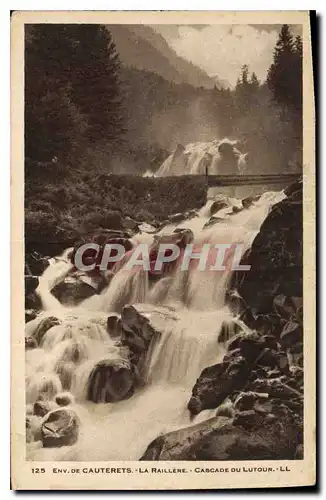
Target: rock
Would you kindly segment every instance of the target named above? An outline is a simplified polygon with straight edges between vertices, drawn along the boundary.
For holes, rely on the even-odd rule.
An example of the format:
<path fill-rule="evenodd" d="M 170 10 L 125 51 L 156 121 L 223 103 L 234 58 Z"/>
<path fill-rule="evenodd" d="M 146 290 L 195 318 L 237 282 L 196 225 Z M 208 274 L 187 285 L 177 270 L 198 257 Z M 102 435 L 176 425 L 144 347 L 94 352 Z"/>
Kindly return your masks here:
<path fill-rule="evenodd" d="M 225 222 L 225 220 L 224 218 L 220 218 L 215 216 L 213 216 L 204 224 L 203 229 L 205 229 L 214 225 L 220 222 Z"/>
<path fill-rule="evenodd" d="M 249 196 L 243 199 L 242 200 L 242 204 L 245 209 L 248 209 L 254 202 L 259 200 L 260 196 L 261 195 L 256 195 L 258 196 Z"/>
<path fill-rule="evenodd" d="M 37 312 L 35 309 L 26 309 L 25 312 L 25 323 L 29 323 L 27 322 L 31 321 L 36 318 L 38 313 Z"/>
<path fill-rule="evenodd" d="M 221 196 L 213 202 L 210 208 L 210 213 L 212 216 L 220 210 L 229 206 L 230 204 L 230 203 L 226 197 Z"/>
<path fill-rule="evenodd" d="M 36 339 L 32 337 L 25 337 L 25 349 L 33 349 L 38 347 L 38 345 Z"/>
<path fill-rule="evenodd" d="M 115 339 L 121 336 L 122 330 L 122 324 L 120 318 L 118 314 L 111 314 L 107 319 L 107 329 L 111 338 Z"/>
<path fill-rule="evenodd" d="M 74 306 L 79 304 L 86 299 L 96 294 L 96 290 L 90 285 L 81 280 L 77 279 L 74 277 L 68 276 L 62 282 L 58 284 L 53 288 L 51 292 L 60 302 L 62 304 L 66 306 Z"/>
<path fill-rule="evenodd" d="M 281 351 L 282 352 L 278 352 L 278 366 L 281 372 L 284 373 L 288 373 L 289 371 L 289 364 L 287 355 L 285 352 Z"/>
<path fill-rule="evenodd" d="M 246 310 L 246 304 L 244 300 L 240 295 L 237 290 L 233 289 L 227 291 L 226 296 L 226 302 L 230 309 L 236 317 L 237 316 L 239 315 Z"/>
<path fill-rule="evenodd" d="M 155 235 L 153 243 L 149 250 L 150 265 L 150 269 L 149 276 L 161 276 L 167 273 L 171 274 L 176 265 L 177 259 L 169 263 L 164 263 L 161 270 L 156 270 L 155 267 L 159 250 L 160 244 L 177 245 L 180 250 L 184 249 L 188 243 L 192 242 L 194 238 L 193 232 L 189 229 L 180 228 L 176 228 L 173 232 L 169 233 Z M 166 255 L 171 255 L 173 251 L 168 249 L 166 252 Z"/>
<path fill-rule="evenodd" d="M 124 228 L 128 230 L 136 231 L 138 230 L 139 222 L 137 222 L 133 219 L 127 216 L 123 219 L 123 220 L 122 224 Z"/>
<path fill-rule="evenodd" d="M 168 218 L 171 223 L 178 223 L 183 221 L 184 219 L 185 221 L 185 215 L 181 213 L 177 213 L 172 215 Z"/>
<path fill-rule="evenodd" d="M 148 318 L 138 312 L 134 306 L 126 306 L 122 309 L 121 318 L 121 324 L 122 328 L 121 337 L 121 344 L 129 348 L 133 356 L 133 363 L 137 364 L 141 354 L 147 350 L 153 337 L 159 334 L 150 323 Z"/>
<path fill-rule="evenodd" d="M 236 414 L 233 420 L 233 425 L 236 426 L 240 426 L 248 430 L 254 427 L 258 424 L 262 424 L 262 419 L 260 415 L 255 412 L 255 411 L 251 409 L 249 410 L 245 410 L 240 412 Z"/>
<path fill-rule="evenodd" d="M 27 296 L 31 294 L 35 291 L 39 284 L 39 278 L 36 276 L 25 276 L 25 293 Z"/>
<path fill-rule="evenodd" d="M 304 377 L 304 372 L 302 368 L 299 366 L 295 365 L 290 367 L 290 373 L 299 383 L 303 383 Z"/>
<path fill-rule="evenodd" d="M 246 360 L 250 363 L 254 362 L 260 354 L 261 354 L 265 347 L 265 343 L 263 337 L 258 334 L 257 332 L 253 331 L 242 336 L 239 340 L 239 344 L 238 344 L 242 354 Z"/>
<path fill-rule="evenodd" d="M 302 368 L 303 368 L 303 344 L 299 343 L 300 344 L 296 344 L 287 350 L 287 353 L 290 367 L 291 366 L 298 366 Z"/>
<path fill-rule="evenodd" d="M 285 189 L 284 188 L 284 193 L 288 196 L 290 196 L 298 191 L 301 191 L 302 193 L 303 183 L 302 179 L 299 179 L 301 180 L 295 182 L 290 185 Z"/>
<path fill-rule="evenodd" d="M 73 410 L 67 408 L 61 409 L 62 408 L 51 411 L 41 425 L 41 437 L 44 447 L 53 447 L 70 446 L 76 443 L 78 437 L 80 424 L 77 415 Z"/>
<path fill-rule="evenodd" d="M 74 398 L 72 394 L 68 392 L 63 392 L 61 393 L 56 395 L 55 400 L 56 404 L 60 406 L 67 406 L 73 403 L 74 402 Z"/>
<path fill-rule="evenodd" d="M 279 294 L 274 297 L 273 303 L 273 307 L 277 314 L 283 318 L 289 319 L 294 316 L 298 307 L 297 306 L 295 301 L 296 299 L 293 301 L 291 297 L 286 296 L 283 294 Z"/>
<path fill-rule="evenodd" d="M 157 232 L 157 228 L 152 225 L 148 224 L 149 223 L 142 222 L 139 226 L 138 228 L 140 232 L 148 233 L 151 234 Z"/>
<path fill-rule="evenodd" d="M 297 196 L 297 191 L 280 202 L 274 205 L 262 225 L 258 234 L 254 240 L 247 264 L 251 266 L 250 271 L 242 274 L 239 292 L 247 304 L 262 313 L 272 311 L 275 295 L 282 295 L 290 297 L 302 297 L 302 240 L 303 236 L 302 213 L 302 203 Z M 238 273 L 234 273 L 231 282 L 231 287 L 234 288 Z"/>
<path fill-rule="evenodd" d="M 158 460 L 162 461 L 185 460 L 229 461 L 234 460 L 270 460 L 293 459 L 297 445 L 297 427 L 290 417 L 281 423 L 274 420 L 265 425 L 248 430 L 240 426 L 232 426 L 232 420 L 224 417 L 216 417 L 196 425 L 168 433 L 155 439 L 148 447 L 140 460 Z"/>
<path fill-rule="evenodd" d="M 27 294 L 25 294 L 25 310 L 33 310 L 38 311 L 42 310 L 42 303 L 40 298 L 38 294 L 35 290 L 34 292 Z M 28 316 L 27 314 L 27 318 L 28 320 Z M 26 319 L 24 320 L 27 322 Z M 25 317 L 26 318 L 26 314 Z"/>
<path fill-rule="evenodd" d="M 36 416 L 43 417 L 53 409 L 53 406 L 49 401 L 39 400 L 35 402 L 33 407 L 33 411 Z"/>
<path fill-rule="evenodd" d="M 235 410 L 231 401 L 229 401 L 222 404 L 217 408 L 215 416 L 216 415 L 217 416 L 224 417 L 233 418 L 235 413 Z"/>
<path fill-rule="evenodd" d="M 88 384 L 87 399 L 96 403 L 110 403 L 119 401 L 130 398 L 134 392 L 136 381 L 135 373 L 131 365 L 127 362 L 123 362 L 120 360 L 102 360 L 96 364 L 91 373 L 88 380 Z"/>
<path fill-rule="evenodd" d="M 61 324 L 61 322 L 57 317 L 53 316 L 45 316 L 40 322 L 33 333 L 33 337 L 36 341 L 38 345 L 40 345 L 45 334 L 48 330 L 54 326 Z"/>
<path fill-rule="evenodd" d="M 283 348 L 286 349 L 302 341 L 303 336 L 303 332 L 302 325 L 294 321 L 290 320 L 285 324 L 285 325 L 281 333 L 280 338 L 280 342 Z"/>
<path fill-rule="evenodd" d="M 279 379 L 257 379 L 251 383 L 251 389 L 262 391 L 268 393 L 272 397 L 283 399 L 291 398 L 296 397 L 302 398 L 302 394 L 297 390 L 284 383 Z"/>
<path fill-rule="evenodd" d="M 244 358 L 238 357 L 233 360 L 217 364 L 204 369 L 192 390 L 192 396 L 188 404 L 189 411 L 194 415 L 199 414 L 202 410 L 215 408 L 221 404 L 234 390 L 241 389 L 246 382 L 249 371 L 249 368 Z"/>
<path fill-rule="evenodd" d="M 282 327 L 281 321 L 281 317 L 277 314 L 273 313 L 267 314 L 261 314 L 257 315 L 253 323 L 255 330 L 259 331 L 260 334 L 264 335 L 268 335 L 274 338 L 276 343 L 275 337 L 279 338 Z"/>
<path fill-rule="evenodd" d="M 43 257 L 40 253 L 33 251 L 35 252 L 28 252 L 27 251 L 25 260 L 26 262 L 25 268 L 26 274 L 29 274 L 35 277 L 38 276 L 42 275 L 45 270 L 48 266 L 49 264 L 48 257 L 44 256 Z"/>
<path fill-rule="evenodd" d="M 253 407 L 255 403 L 256 399 L 255 393 L 251 392 L 241 392 L 237 398 L 236 399 L 234 405 L 235 409 L 240 411 L 251 410 Z"/>
<path fill-rule="evenodd" d="M 131 233 L 122 229 L 118 230 L 108 229 L 100 229 L 100 230 L 87 234 L 75 245 L 70 257 L 71 262 L 75 265 L 75 257 L 77 249 L 85 244 L 94 243 L 100 246 L 100 249 L 98 253 L 91 249 L 83 253 L 83 263 L 86 265 L 96 264 L 94 270 L 87 272 L 88 275 L 95 276 L 99 274 L 101 276 L 104 270 L 100 268 L 104 250 L 106 245 L 118 244 L 123 246 L 126 252 L 130 251 L 133 247 L 133 243 L 130 241 Z M 114 266 L 115 262 L 109 262 L 107 268 L 108 271 Z M 99 291 L 97 286 L 96 290 Z M 113 249 L 112 254 L 113 256 Z"/>
<path fill-rule="evenodd" d="M 279 353 L 275 350 L 269 348 L 265 348 L 261 354 L 258 361 L 259 364 L 264 366 L 273 367 L 278 366 L 279 360 Z"/>

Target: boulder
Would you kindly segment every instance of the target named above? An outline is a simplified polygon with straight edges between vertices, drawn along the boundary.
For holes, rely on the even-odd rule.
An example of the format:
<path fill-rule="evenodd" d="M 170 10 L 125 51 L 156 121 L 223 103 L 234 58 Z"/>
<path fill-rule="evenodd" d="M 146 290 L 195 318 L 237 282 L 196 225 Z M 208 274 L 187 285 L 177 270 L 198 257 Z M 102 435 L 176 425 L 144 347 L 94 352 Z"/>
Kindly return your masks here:
<path fill-rule="evenodd" d="M 232 418 L 234 417 L 235 411 L 233 404 L 231 401 L 226 401 L 217 408 L 216 412 L 216 416 Z"/>
<path fill-rule="evenodd" d="M 45 400 L 37 400 L 34 404 L 33 408 L 33 412 L 36 416 L 43 417 L 52 410 L 53 410 L 53 404 L 50 403 L 52 402 Z"/>
<path fill-rule="evenodd" d="M 53 447 L 70 446 L 76 443 L 78 438 L 80 423 L 76 413 L 72 409 L 66 408 L 60 408 L 50 412 L 44 420 L 41 427 L 41 437 L 44 447 Z"/>
<path fill-rule="evenodd" d="M 286 349 L 291 347 L 298 343 L 301 343 L 303 339 L 303 330 L 302 325 L 294 321 L 289 320 L 284 326 L 280 336 L 280 342 L 283 348 Z"/>
<path fill-rule="evenodd" d="M 111 338 L 115 339 L 121 337 L 122 331 L 122 325 L 120 317 L 118 314 L 113 313 L 108 316 L 107 321 L 107 329 L 109 334 Z"/>
<path fill-rule="evenodd" d="M 136 366 L 141 355 L 142 354 L 147 351 L 153 337 L 158 335 L 158 333 L 151 324 L 148 318 L 138 312 L 134 306 L 126 306 L 122 309 L 121 318 L 121 324 L 122 328 L 121 337 L 121 344 L 129 349 L 132 355 L 132 361 Z"/>
<path fill-rule="evenodd" d="M 212 215 L 212 216 L 220 210 L 229 206 L 230 206 L 230 202 L 229 202 L 228 198 L 221 195 L 222 196 L 216 197 L 210 208 L 210 215 Z"/>
<path fill-rule="evenodd" d="M 214 216 L 213 216 L 204 224 L 203 229 L 205 229 L 214 225 L 221 222 L 225 222 L 225 218 L 221 218 Z"/>
<path fill-rule="evenodd" d="M 174 214 L 170 216 L 169 216 L 168 220 L 172 223 L 178 223 L 182 222 L 186 218 L 184 214 L 180 213 L 176 213 L 178 214 Z"/>
<path fill-rule="evenodd" d="M 36 339 L 32 337 L 25 337 L 25 349 L 34 349 L 38 347 L 38 345 Z"/>
<path fill-rule="evenodd" d="M 234 359 L 205 368 L 197 380 L 192 392 L 191 398 L 188 404 L 188 408 L 192 415 L 196 415 L 205 409 L 212 409 L 218 406 L 231 394 L 236 390 L 241 389 L 246 382 L 249 372 L 249 366 L 244 357 L 238 356 Z"/>
<path fill-rule="evenodd" d="M 25 276 L 25 293 L 27 296 L 33 293 L 37 288 L 39 284 L 39 278 L 36 276 Z"/>
<path fill-rule="evenodd" d="M 86 234 L 75 246 L 70 256 L 71 261 L 75 266 L 75 256 L 78 248 L 85 244 L 94 243 L 100 246 L 99 252 L 95 252 L 94 250 L 90 249 L 83 253 L 83 264 L 88 265 L 95 264 L 95 270 L 87 272 L 88 275 L 95 276 L 99 274 L 101 275 L 102 269 L 100 269 L 105 245 L 118 244 L 123 246 L 126 252 L 130 251 L 134 244 L 130 241 L 131 233 L 125 230 L 105 229 L 100 229 L 100 230 Z M 115 262 L 109 262 L 107 268 L 109 270 L 114 266 Z M 112 250 L 112 256 L 114 251 Z"/>
<path fill-rule="evenodd" d="M 96 403 L 111 403 L 127 399 L 133 395 L 135 387 L 136 381 L 135 373 L 133 368 L 129 363 L 107 359 L 109 360 L 103 360 L 97 363 L 90 374 L 88 381 L 87 399 Z"/>
<path fill-rule="evenodd" d="M 61 324 L 61 320 L 58 318 L 54 316 L 45 316 L 39 323 L 35 329 L 33 333 L 33 337 L 36 341 L 38 345 L 40 345 L 45 334 L 49 329 L 56 325 L 57 325 Z"/>
<path fill-rule="evenodd" d="M 270 460 L 293 459 L 297 448 L 298 438 L 296 423 L 289 417 L 281 422 L 269 419 L 265 422 L 262 417 L 253 417 L 255 412 L 251 411 L 249 415 L 246 411 L 246 419 L 242 416 L 235 427 L 231 418 L 217 417 L 205 421 L 197 425 L 174 431 L 159 437 L 150 444 L 140 460 L 195 460 L 220 461 L 243 460 Z M 253 420 L 249 429 L 245 428 L 242 424 L 248 425 L 249 419 Z"/>
<path fill-rule="evenodd" d="M 38 312 L 34 309 L 26 309 L 25 312 L 25 323 L 29 323 L 27 322 L 31 321 L 37 317 Z"/>
<path fill-rule="evenodd" d="M 74 306 L 79 304 L 86 299 L 96 294 L 96 290 L 90 285 L 81 280 L 71 276 L 67 276 L 62 282 L 58 284 L 53 288 L 51 292 L 63 305 L 68 306 Z"/>
<path fill-rule="evenodd" d="M 256 400 L 256 397 L 255 393 L 248 391 L 250 392 L 241 392 L 236 399 L 234 405 L 235 409 L 242 411 L 250 410 L 252 409 L 254 405 Z"/>
<path fill-rule="evenodd" d="M 73 403 L 74 402 L 74 398 L 72 394 L 69 392 L 63 392 L 56 395 L 55 400 L 56 404 L 60 406 L 67 406 Z"/>
<path fill-rule="evenodd" d="M 161 235 L 159 234 L 154 236 L 154 240 L 149 250 L 150 264 L 150 271 L 149 273 L 150 277 L 160 277 L 167 273 L 171 273 L 176 266 L 177 260 L 167 263 L 163 263 L 162 270 L 156 270 L 155 267 L 159 250 L 161 244 L 169 244 L 177 245 L 181 251 L 185 248 L 187 244 L 192 243 L 194 236 L 193 232 L 189 229 L 181 228 L 177 228 L 170 233 L 165 234 Z M 166 250 L 166 255 L 172 255 L 172 250 Z"/>
<path fill-rule="evenodd" d="M 260 196 L 261 195 L 258 195 L 254 196 L 249 196 L 242 199 L 242 204 L 243 208 L 248 209 L 254 202 L 259 200 Z"/>
<path fill-rule="evenodd" d="M 134 231 L 138 231 L 139 222 L 135 221 L 135 220 L 128 216 L 126 216 L 123 220 L 122 222 L 123 228 L 129 230 Z"/>
<path fill-rule="evenodd" d="M 145 222 L 142 222 L 138 227 L 139 231 L 142 232 L 150 234 L 157 232 L 157 228 L 152 225 Z"/>
<path fill-rule="evenodd" d="M 249 306 L 255 308 L 259 313 L 271 312 L 273 308 L 273 302 L 276 295 L 282 295 L 290 297 L 302 297 L 302 242 L 303 236 L 302 213 L 302 183 L 300 189 L 295 191 L 290 190 L 287 198 L 274 205 L 262 225 L 258 234 L 254 240 L 247 262 L 242 261 L 241 264 L 247 264 L 251 266 L 250 271 L 243 273 L 234 273 L 231 282 L 231 287 L 234 288 L 237 282 L 239 292 Z"/>
<path fill-rule="evenodd" d="M 25 268 L 27 272 L 26 274 L 29 274 L 33 276 L 38 276 L 42 275 L 45 270 L 48 266 L 49 264 L 48 257 L 44 256 L 43 256 L 39 253 L 35 251 L 31 252 L 27 252 L 26 255 L 25 259 L 26 265 L 25 263 Z"/>

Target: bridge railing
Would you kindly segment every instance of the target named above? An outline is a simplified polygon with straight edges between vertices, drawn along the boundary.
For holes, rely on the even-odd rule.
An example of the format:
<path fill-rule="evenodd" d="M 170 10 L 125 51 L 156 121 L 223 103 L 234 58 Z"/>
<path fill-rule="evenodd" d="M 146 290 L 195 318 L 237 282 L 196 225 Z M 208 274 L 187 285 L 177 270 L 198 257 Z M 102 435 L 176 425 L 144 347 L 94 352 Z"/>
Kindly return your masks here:
<path fill-rule="evenodd" d="M 286 186 L 291 184 L 299 180 L 302 176 L 302 174 L 292 173 L 288 173 L 284 174 L 271 174 L 249 175 L 244 174 L 240 175 L 206 175 L 207 183 L 209 187 L 228 186 L 257 185 L 275 185 L 277 184 Z"/>

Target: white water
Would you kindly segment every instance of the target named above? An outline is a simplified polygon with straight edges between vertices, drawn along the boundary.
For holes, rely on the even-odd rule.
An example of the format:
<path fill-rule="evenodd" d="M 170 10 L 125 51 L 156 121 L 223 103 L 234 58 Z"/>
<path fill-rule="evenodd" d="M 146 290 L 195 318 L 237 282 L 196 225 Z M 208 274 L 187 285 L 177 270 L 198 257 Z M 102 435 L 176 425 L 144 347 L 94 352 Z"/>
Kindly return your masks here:
<path fill-rule="evenodd" d="M 210 175 L 215 175 L 219 173 L 238 174 L 244 170 L 246 162 L 246 154 L 242 154 L 236 147 L 237 141 L 225 138 L 221 140 L 215 140 L 211 142 L 198 142 L 189 144 L 185 147 L 179 145 L 175 150 L 162 164 L 154 176 L 158 177 L 174 175 L 197 175 L 199 174 L 204 175 L 207 167 Z M 225 163 L 226 158 L 220 152 L 219 147 L 223 144 L 227 144 L 233 146 L 234 156 L 233 161 L 228 161 Z M 149 176 L 149 172 L 145 172 L 145 176 Z"/>
<path fill-rule="evenodd" d="M 138 460 L 149 443 L 159 435 L 172 430 L 192 424 L 187 407 L 193 385 L 204 368 L 219 361 L 225 352 L 225 346 L 217 341 L 223 323 L 233 323 L 232 315 L 225 305 L 225 294 L 231 275 L 230 271 L 200 271 L 194 268 L 187 272 L 177 270 L 173 275 L 161 278 L 156 284 L 151 285 L 146 272 L 140 270 L 135 273 L 126 272 L 123 265 L 116 273 L 107 289 L 77 307 L 69 308 L 62 307 L 49 291 L 70 269 L 64 256 L 43 273 L 38 290 L 45 310 L 41 316 L 26 325 L 26 336 L 34 335 L 38 325 L 45 316 L 54 316 L 60 318 L 62 324 L 51 327 L 45 334 L 39 347 L 26 353 L 26 401 L 31 406 L 40 396 L 53 401 L 55 394 L 69 390 L 75 399 L 72 405 L 80 417 L 81 427 L 79 438 L 74 446 L 59 448 L 42 448 L 40 440 L 27 444 L 27 456 L 31 460 Z M 151 344 L 147 354 L 144 384 L 130 399 L 116 403 L 96 404 L 86 401 L 88 376 L 97 361 L 109 358 L 124 366 L 128 366 L 128 361 L 106 331 L 107 313 L 119 312 L 126 303 L 141 303 L 136 308 L 147 317 L 161 336 Z M 199 211 L 198 216 L 178 225 L 193 230 L 195 244 L 212 243 L 243 243 L 243 253 L 251 244 L 272 205 L 284 197 L 283 193 L 265 193 L 253 206 L 238 213 L 232 215 L 232 205 L 239 205 L 239 200 L 229 199 L 230 209 L 224 209 L 214 215 L 226 220 L 202 230 L 210 216 L 211 200 Z M 139 235 L 134 236 L 134 241 L 152 241 L 153 235 Z M 203 411 L 197 418 L 196 422 L 210 417 L 215 411 Z M 177 226 L 168 226 L 161 231 L 167 234 Z M 41 425 L 41 419 L 35 416 L 35 427 Z"/>

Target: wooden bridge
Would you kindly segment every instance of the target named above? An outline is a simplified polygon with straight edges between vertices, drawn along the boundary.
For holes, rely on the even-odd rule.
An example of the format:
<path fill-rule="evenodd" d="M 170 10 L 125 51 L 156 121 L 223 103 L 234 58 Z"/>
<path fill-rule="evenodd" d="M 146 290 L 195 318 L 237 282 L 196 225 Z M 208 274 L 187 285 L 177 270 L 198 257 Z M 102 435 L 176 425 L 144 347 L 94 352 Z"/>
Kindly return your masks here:
<path fill-rule="evenodd" d="M 259 185 L 280 185 L 280 189 L 289 185 L 299 180 L 302 174 L 288 173 L 286 174 L 273 174 L 251 175 L 242 174 L 234 175 L 206 175 L 208 187 L 229 186 L 241 186 L 248 185 L 252 186 Z"/>

